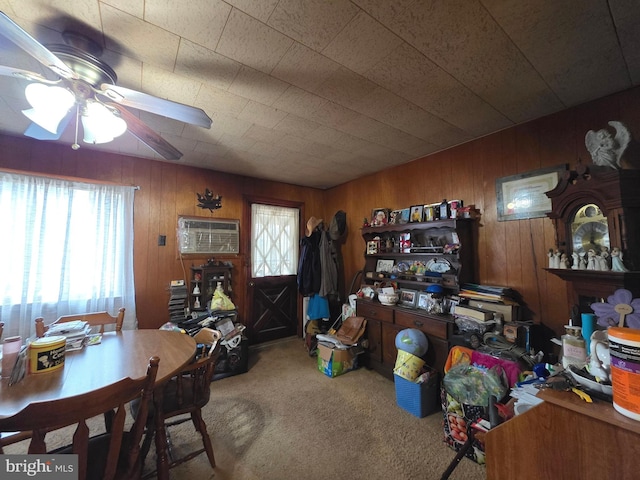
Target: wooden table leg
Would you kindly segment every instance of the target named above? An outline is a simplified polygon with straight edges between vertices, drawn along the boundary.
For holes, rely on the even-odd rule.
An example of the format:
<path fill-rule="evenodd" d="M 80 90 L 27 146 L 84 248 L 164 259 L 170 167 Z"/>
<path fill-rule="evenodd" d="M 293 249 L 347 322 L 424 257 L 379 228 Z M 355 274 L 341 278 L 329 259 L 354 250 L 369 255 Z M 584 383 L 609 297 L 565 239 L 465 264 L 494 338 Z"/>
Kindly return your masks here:
<path fill-rule="evenodd" d="M 162 417 L 163 392 L 163 388 L 157 388 L 154 392 L 154 406 L 155 410 L 154 414 L 155 428 L 156 460 L 157 476 L 158 480 L 169 480 L 169 465 L 167 451 L 167 439 L 163 416 Z"/>

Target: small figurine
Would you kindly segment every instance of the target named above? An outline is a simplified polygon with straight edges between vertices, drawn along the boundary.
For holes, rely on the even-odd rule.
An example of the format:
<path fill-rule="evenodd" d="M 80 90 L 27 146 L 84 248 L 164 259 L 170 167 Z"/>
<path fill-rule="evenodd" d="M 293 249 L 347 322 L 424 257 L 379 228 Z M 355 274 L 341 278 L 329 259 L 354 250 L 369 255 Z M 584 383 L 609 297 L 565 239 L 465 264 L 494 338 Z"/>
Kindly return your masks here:
<path fill-rule="evenodd" d="M 594 249 L 589 249 L 587 253 L 587 264 L 586 269 L 589 270 L 596 270 L 596 253 Z"/>
<path fill-rule="evenodd" d="M 573 252 L 572 255 L 573 263 L 571 268 L 574 269 L 579 269 L 579 264 L 580 260 L 579 256 L 577 252 Z"/>
<path fill-rule="evenodd" d="M 624 266 L 622 252 L 619 247 L 613 247 L 611 251 L 612 271 L 625 272 L 629 270 Z"/>

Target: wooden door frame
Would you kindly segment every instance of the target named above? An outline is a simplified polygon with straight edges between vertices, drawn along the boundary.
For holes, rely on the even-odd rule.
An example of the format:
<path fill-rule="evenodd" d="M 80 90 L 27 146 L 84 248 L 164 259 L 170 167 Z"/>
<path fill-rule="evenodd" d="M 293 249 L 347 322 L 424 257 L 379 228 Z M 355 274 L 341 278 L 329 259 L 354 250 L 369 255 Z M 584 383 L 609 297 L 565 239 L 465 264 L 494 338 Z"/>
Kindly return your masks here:
<path fill-rule="evenodd" d="M 242 248 L 245 253 L 242 268 L 247 284 L 244 289 L 244 295 L 245 315 L 248 317 L 252 312 L 253 306 L 250 304 L 248 283 L 252 277 L 251 268 L 252 255 L 251 242 L 251 205 L 255 203 L 292 208 L 297 208 L 299 211 L 299 238 L 301 238 L 305 231 L 305 227 L 303 219 L 305 218 L 304 207 L 304 202 L 288 200 L 256 195 L 243 194 L 242 224 L 248 230 L 248 234 L 242 235 Z M 298 294 L 297 311 L 298 319 L 302 318 L 303 305 Z M 298 321 L 296 329 L 298 338 L 303 336 L 302 327 L 303 321 Z"/>

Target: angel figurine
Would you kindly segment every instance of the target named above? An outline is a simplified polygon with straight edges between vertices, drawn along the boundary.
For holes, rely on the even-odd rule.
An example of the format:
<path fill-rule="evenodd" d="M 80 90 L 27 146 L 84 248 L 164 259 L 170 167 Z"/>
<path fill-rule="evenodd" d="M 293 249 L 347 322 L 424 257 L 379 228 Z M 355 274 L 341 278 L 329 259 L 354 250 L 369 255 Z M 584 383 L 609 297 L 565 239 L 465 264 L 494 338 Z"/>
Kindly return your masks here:
<path fill-rule="evenodd" d="M 620 161 L 625 151 L 631 140 L 631 135 L 628 129 L 623 123 L 616 121 L 609 121 L 607 125 L 612 126 L 616 133 L 614 137 L 609 130 L 603 129 L 596 131 L 591 130 L 586 133 L 585 140 L 585 145 L 591 156 L 594 164 L 600 166 L 606 166 L 615 169 L 622 169 Z"/>
<path fill-rule="evenodd" d="M 622 252 L 619 247 L 613 247 L 611 251 L 611 260 L 612 264 L 611 271 L 624 272 L 629 271 L 624 265 L 622 256 Z"/>

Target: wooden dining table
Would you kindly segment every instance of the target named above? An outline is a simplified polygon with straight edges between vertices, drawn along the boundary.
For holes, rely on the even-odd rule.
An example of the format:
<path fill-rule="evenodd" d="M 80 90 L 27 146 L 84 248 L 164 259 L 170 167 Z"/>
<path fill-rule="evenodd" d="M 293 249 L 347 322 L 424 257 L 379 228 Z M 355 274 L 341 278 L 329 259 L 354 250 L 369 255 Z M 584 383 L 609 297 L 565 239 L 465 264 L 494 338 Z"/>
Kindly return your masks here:
<path fill-rule="evenodd" d="M 44 373 L 26 375 L 19 383 L 9 386 L 6 377 L 0 380 L 0 425 L 3 418 L 12 416 L 31 403 L 71 397 L 93 391 L 112 384 L 125 377 L 136 379 L 145 377 L 150 357 L 156 356 L 160 358 L 155 387 L 156 392 L 161 392 L 164 384 L 194 358 L 197 344 L 191 336 L 178 332 L 161 330 L 141 329 L 104 333 L 100 344 L 86 346 L 81 350 L 66 352 L 64 366 L 60 369 Z M 156 449 L 158 468 L 158 479 L 168 479 L 168 464 L 164 429 L 156 431 Z"/>

